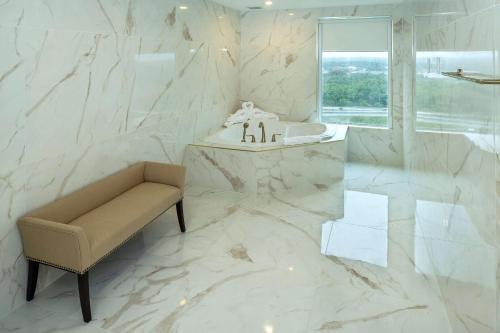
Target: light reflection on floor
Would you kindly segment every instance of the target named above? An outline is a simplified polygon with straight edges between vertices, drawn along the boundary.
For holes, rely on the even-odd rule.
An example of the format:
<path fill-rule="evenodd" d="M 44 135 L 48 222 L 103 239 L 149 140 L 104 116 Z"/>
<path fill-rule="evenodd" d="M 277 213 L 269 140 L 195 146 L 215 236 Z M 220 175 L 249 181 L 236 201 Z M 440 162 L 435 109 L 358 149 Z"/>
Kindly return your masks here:
<path fill-rule="evenodd" d="M 496 288 L 496 261 L 497 254 L 495 248 L 487 243 L 475 227 L 466 209 L 462 205 L 421 200 L 416 200 L 415 207 L 414 251 L 415 261 L 415 271 L 420 274 L 434 274 L 459 281 L 475 283 L 488 288 Z M 389 201 L 388 196 L 357 191 L 345 191 L 344 204 L 344 217 L 340 219 L 327 221 L 322 225 L 321 254 L 359 261 L 387 268 L 388 262 L 388 209 Z"/>
<path fill-rule="evenodd" d="M 434 202 L 421 200 L 417 200 L 416 204 L 415 247 L 426 247 L 430 255 L 421 256 L 415 255 L 416 265 L 426 274 L 435 274 L 439 276 L 463 282 L 469 282 L 490 288 L 496 288 L 496 268 L 497 256 L 496 249 L 485 241 L 485 237 L 480 234 L 464 206 L 458 204 Z"/>
<path fill-rule="evenodd" d="M 344 217 L 338 220 L 325 222 L 322 227 L 321 253 L 325 255 L 330 255 L 354 260 L 358 260 L 383 267 L 387 267 L 388 255 L 388 197 L 383 195 L 353 191 L 345 191 L 344 206 Z"/>

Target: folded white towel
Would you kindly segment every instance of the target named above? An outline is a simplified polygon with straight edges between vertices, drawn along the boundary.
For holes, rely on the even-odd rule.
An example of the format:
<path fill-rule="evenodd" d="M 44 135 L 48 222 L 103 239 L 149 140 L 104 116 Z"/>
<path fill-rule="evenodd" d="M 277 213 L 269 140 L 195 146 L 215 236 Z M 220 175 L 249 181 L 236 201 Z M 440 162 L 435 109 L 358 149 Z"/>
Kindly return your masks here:
<path fill-rule="evenodd" d="M 284 137 L 283 140 L 283 144 L 286 145 L 296 145 L 310 143 L 316 143 L 321 141 L 321 137 L 319 136 L 296 136 L 294 137 Z"/>
<path fill-rule="evenodd" d="M 254 108 L 254 103 L 250 101 L 242 103 L 242 110 L 247 111 L 249 113 L 253 112 Z"/>
<path fill-rule="evenodd" d="M 238 110 L 234 114 L 230 115 L 224 124 L 225 128 L 236 124 L 240 124 L 252 119 L 272 119 L 279 120 L 278 116 L 272 113 L 266 112 L 258 108 L 255 108 L 253 102 L 246 102 L 242 104 L 242 109 Z"/>

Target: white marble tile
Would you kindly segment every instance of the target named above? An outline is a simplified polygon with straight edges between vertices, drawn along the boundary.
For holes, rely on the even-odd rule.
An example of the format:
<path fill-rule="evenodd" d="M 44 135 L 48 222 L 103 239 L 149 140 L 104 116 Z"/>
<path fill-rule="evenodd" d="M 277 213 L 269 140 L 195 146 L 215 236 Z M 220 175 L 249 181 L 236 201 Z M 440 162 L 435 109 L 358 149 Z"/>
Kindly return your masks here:
<path fill-rule="evenodd" d="M 188 168 L 188 177 L 190 184 L 225 189 L 231 189 L 237 191 L 251 193 L 268 193 L 294 189 L 305 189 L 326 188 L 335 182 L 343 178 L 346 152 L 346 144 L 344 140 L 294 147 L 285 147 L 273 150 L 256 152 L 197 145 L 190 145 L 187 150 L 184 163 Z M 318 171 L 311 173 L 311 168 Z"/>
<path fill-rule="evenodd" d="M 325 255 L 338 257 L 353 260 L 357 260 L 387 268 L 388 254 L 387 246 L 388 240 L 388 230 L 370 228 L 349 224 L 331 221 L 323 224 L 322 232 L 321 253 Z"/>
<path fill-rule="evenodd" d="M 28 64 L 27 82 L 26 131 L 29 133 L 25 159 L 26 163 L 31 163 L 50 156 L 56 156 L 72 149 L 119 135 L 124 125 L 132 79 L 127 72 L 129 60 L 135 49 L 131 39 L 119 39 L 111 35 L 96 35 L 85 33 L 53 30 L 37 33 L 33 30 L 23 30 L 23 35 L 26 45 L 26 60 Z M 61 45 L 67 46 L 61 49 Z"/>
<path fill-rule="evenodd" d="M 42 30 L 48 29 L 59 30 L 68 30 L 95 33 L 102 33 L 118 35 L 122 35 L 126 33 L 126 26 L 129 7 L 126 1 L 116 1 L 112 2 L 102 1 L 89 2 L 84 0 L 76 0 L 69 3 L 61 0 L 51 0 L 47 1 L 37 0 L 21 1 L 15 1 L 23 4 L 24 15 L 20 25 Z"/>
<path fill-rule="evenodd" d="M 2 162 L 0 166 L 0 172 L 8 172 L 12 170 L 20 164 L 25 151 L 25 131 L 26 119 L 23 113 L 24 105 L 26 98 L 24 79 L 24 75 L 25 62 L 20 53 L 18 43 L 19 33 L 17 29 L 0 27 L 0 38 L 2 41 L 2 51 L 0 54 L 0 104 L 2 108 L 0 115 L 0 153 L 2 157 Z"/>
<path fill-rule="evenodd" d="M 173 103 L 175 94 L 174 87 L 177 54 L 171 45 L 164 45 L 164 40 L 154 40 L 147 38 L 141 38 L 139 42 L 137 50 L 133 60 L 134 71 L 133 88 L 129 109 L 126 119 L 127 121 L 126 128 L 128 132 L 132 132 L 142 127 L 154 127 L 162 119 L 169 119 L 171 123 L 175 125 L 174 107 Z"/>
<path fill-rule="evenodd" d="M 2 22 L 1 27 L 15 27 L 22 23 L 24 19 L 24 1 L 5 1 L 0 4 L 0 21 Z"/>
<path fill-rule="evenodd" d="M 412 208 L 406 201 L 414 201 L 413 209 L 418 208 L 415 197 L 406 197 L 391 209 L 391 202 L 401 195 L 412 193 L 405 170 L 376 168 L 365 166 L 348 166 L 345 183 L 325 189 L 310 191 L 288 191 L 256 196 L 230 191 L 191 187 L 186 191 L 185 208 L 188 231 L 180 235 L 174 211 L 168 212 L 91 272 L 91 291 L 94 320 L 88 325 L 82 324 L 74 277 L 68 274 L 37 296 L 33 302 L 24 306 L 0 322 L 1 329 L 30 331 L 59 329 L 84 332 L 151 331 L 263 332 L 284 330 L 290 332 L 340 331 L 347 332 L 372 331 L 397 332 L 454 332 L 450 323 L 462 319 L 467 328 L 480 332 L 493 332 L 484 327 L 491 327 L 491 295 L 473 279 L 464 278 L 458 273 L 465 272 L 449 254 L 455 251 L 432 245 L 443 240 L 429 238 L 424 234 L 403 230 L 396 220 Z M 328 220 L 338 220 L 333 224 L 346 229 L 346 234 L 337 233 L 330 239 L 341 252 L 325 256 L 321 254 L 322 224 Z M 470 246 L 456 255 L 469 258 L 475 253 Z M 459 248 L 463 242 L 449 239 L 446 246 Z M 460 306 L 455 300 L 468 296 L 468 305 Z M 477 253 L 484 261 L 490 257 Z M 436 275 L 440 267 L 442 274 Z"/>
<path fill-rule="evenodd" d="M 306 10 L 291 19 L 286 11 L 276 11 L 278 12 L 248 13 L 243 17 L 242 26 L 242 36 L 241 99 L 254 101 L 257 106 L 267 111 L 277 113 L 285 120 L 296 121 L 305 121 L 316 109 L 316 53 L 315 49 L 316 41 L 316 21 Z"/>
<path fill-rule="evenodd" d="M 183 164 L 188 166 L 188 183 L 192 185 L 203 186 L 242 192 L 257 192 L 257 185 L 252 158 L 252 153 L 244 151 L 234 151 L 208 147 L 188 146 Z"/>
<path fill-rule="evenodd" d="M 0 166 L 1 196 L 6 199 L 1 206 L 0 240 L 9 247 L 0 258 L 2 291 L 0 299 L 1 316 L 22 304 L 25 276 L 25 264 L 15 221 L 22 214 L 140 160 L 181 163 L 186 145 L 220 127 L 225 116 L 233 111 L 238 99 L 239 37 L 239 13 L 207 1 L 188 1 L 189 11 L 178 10 L 179 1 L 79 1 L 66 2 L 57 0 L 39 1 L 12 0 L 0 2 L 0 37 L 2 44 L 0 55 L 0 152 L 2 162 Z M 40 273 L 40 290 L 60 276 L 57 271 L 44 269 Z M 17 199 L 13 204 L 11 191 L 14 187 Z M 20 205 L 24 208 L 13 213 L 13 205 Z M 199 53 L 191 54 L 190 49 L 200 49 Z M 20 175 L 13 185 L 13 175 Z"/>
<path fill-rule="evenodd" d="M 383 332 L 452 332 L 448 326 L 445 310 L 437 304 L 424 299 L 414 300 L 395 297 L 382 296 L 376 293 L 370 293 L 360 290 L 353 294 L 344 293 L 337 288 L 326 287 L 318 290 L 318 301 L 309 324 L 309 332 L 323 331 L 328 332 L 362 332 L 366 331 Z"/>
<path fill-rule="evenodd" d="M 470 15 L 491 7 L 495 5 L 495 0 L 476 0 L 478 1 L 470 0 L 459 0 L 461 1 L 457 1 L 462 5 L 465 12 Z"/>
<path fill-rule="evenodd" d="M 425 236 L 447 241 L 475 244 L 487 244 L 487 241 L 479 231 L 473 220 L 468 212 L 467 208 L 460 204 L 452 203 L 435 202 L 422 200 L 417 200 L 416 206 L 417 232 Z"/>
<path fill-rule="evenodd" d="M 344 204 L 343 217 L 334 221 L 327 221 L 322 226 L 321 249 L 321 253 L 325 255 L 332 256 L 354 260 L 358 260 L 383 267 L 387 267 L 388 257 L 388 221 L 389 217 L 388 212 L 388 197 L 383 195 L 353 191 L 344 191 Z"/>
<path fill-rule="evenodd" d="M 21 249 L 21 240 L 15 222 L 19 216 L 23 214 L 26 208 L 26 204 L 23 181 L 26 174 L 22 171 L 18 171 L 0 175 L 0 217 L 2 221 L 0 225 L 0 250 L 1 254 L 0 263 L 0 300 L 0 313 L 2 318 L 24 302 L 24 284 L 20 282 L 25 279 L 26 268 Z"/>

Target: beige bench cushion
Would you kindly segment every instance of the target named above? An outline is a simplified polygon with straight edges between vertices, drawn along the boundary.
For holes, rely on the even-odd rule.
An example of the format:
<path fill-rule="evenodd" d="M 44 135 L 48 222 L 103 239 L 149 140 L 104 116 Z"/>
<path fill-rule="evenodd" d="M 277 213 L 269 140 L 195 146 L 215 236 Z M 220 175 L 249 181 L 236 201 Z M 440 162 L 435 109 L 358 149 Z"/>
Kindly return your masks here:
<path fill-rule="evenodd" d="M 70 222 L 69 225 L 77 226 L 82 228 L 87 236 L 90 246 L 91 258 L 91 262 L 95 262 L 107 254 L 128 239 L 134 234 L 181 199 L 182 194 L 180 189 L 173 186 L 157 183 L 145 182 L 134 187 L 116 198 Z"/>
<path fill-rule="evenodd" d="M 64 223 L 68 223 L 73 220 L 111 200 L 130 189 L 144 182 L 144 175 L 145 163 L 139 163 L 116 173 L 57 200 L 28 214 L 28 216 Z"/>

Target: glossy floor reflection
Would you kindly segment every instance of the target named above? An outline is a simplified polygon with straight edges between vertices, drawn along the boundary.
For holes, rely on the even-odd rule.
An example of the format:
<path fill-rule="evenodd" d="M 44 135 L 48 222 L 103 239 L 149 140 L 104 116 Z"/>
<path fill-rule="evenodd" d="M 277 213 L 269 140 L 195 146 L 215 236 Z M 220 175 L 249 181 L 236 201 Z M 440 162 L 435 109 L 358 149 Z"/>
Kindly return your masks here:
<path fill-rule="evenodd" d="M 258 196 L 200 188 L 190 188 L 184 197 L 188 233 L 179 234 L 174 212 L 168 212 L 120 250 L 91 272 L 91 291 L 94 320 L 88 324 L 82 323 L 74 276 L 67 274 L 27 304 L 0 322 L 0 331 L 31 332 L 173 332 L 181 333 L 270 332 L 276 333 L 333 332 L 410 332 L 445 333 L 457 332 L 455 322 L 459 322 L 471 332 L 494 332 L 494 319 L 489 310 L 496 305 L 488 261 L 494 259 L 480 232 L 475 240 L 459 238 L 462 232 L 468 233 L 465 215 L 442 224 L 451 213 L 448 206 L 433 205 L 447 200 L 437 200 L 427 183 L 414 183 L 403 170 L 349 164 L 346 171 L 346 181 L 328 189 L 306 192 L 297 190 Z M 463 250 L 472 256 L 462 264 L 452 248 L 466 246 Z M 464 273 L 466 265 L 471 265 L 481 255 L 484 264 L 475 263 L 475 273 Z M 466 208 L 469 223 L 476 224 L 477 217 Z M 462 299 L 467 299 L 467 305 L 457 306 Z M 438 242 L 446 242 L 450 248 L 443 248 Z"/>
<path fill-rule="evenodd" d="M 323 224 L 322 229 L 321 254 L 330 255 L 348 259 L 357 260 L 387 268 L 388 256 L 388 197 L 383 195 L 353 191 L 344 191 L 344 214 L 343 218 L 333 221 L 328 221 Z"/>
<path fill-rule="evenodd" d="M 416 224 L 416 233 L 422 235 L 416 240 L 427 243 L 434 254 L 430 263 L 422 263 L 421 267 L 426 269 L 430 273 L 434 273 L 438 276 L 461 282 L 476 284 L 494 290 L 496 289 L 496 264 L 497 256 L 495 247 L 484 241 L 464 206 L 455 204 L 431 202 L 417 199 L 416 210 L 417 215 Z M 426 256 L 423 260 L 431 257 Z"/>
<path fill-rule="evenodd" d="M 354 260 L 358 260 L 383 267 L 387 267 L 388 248 L 387 245 L 388 239 L 387 235 L 388 229 L 374 229 L 330 221 L 323 224 L 322 233 L 321 254 Z"/>

